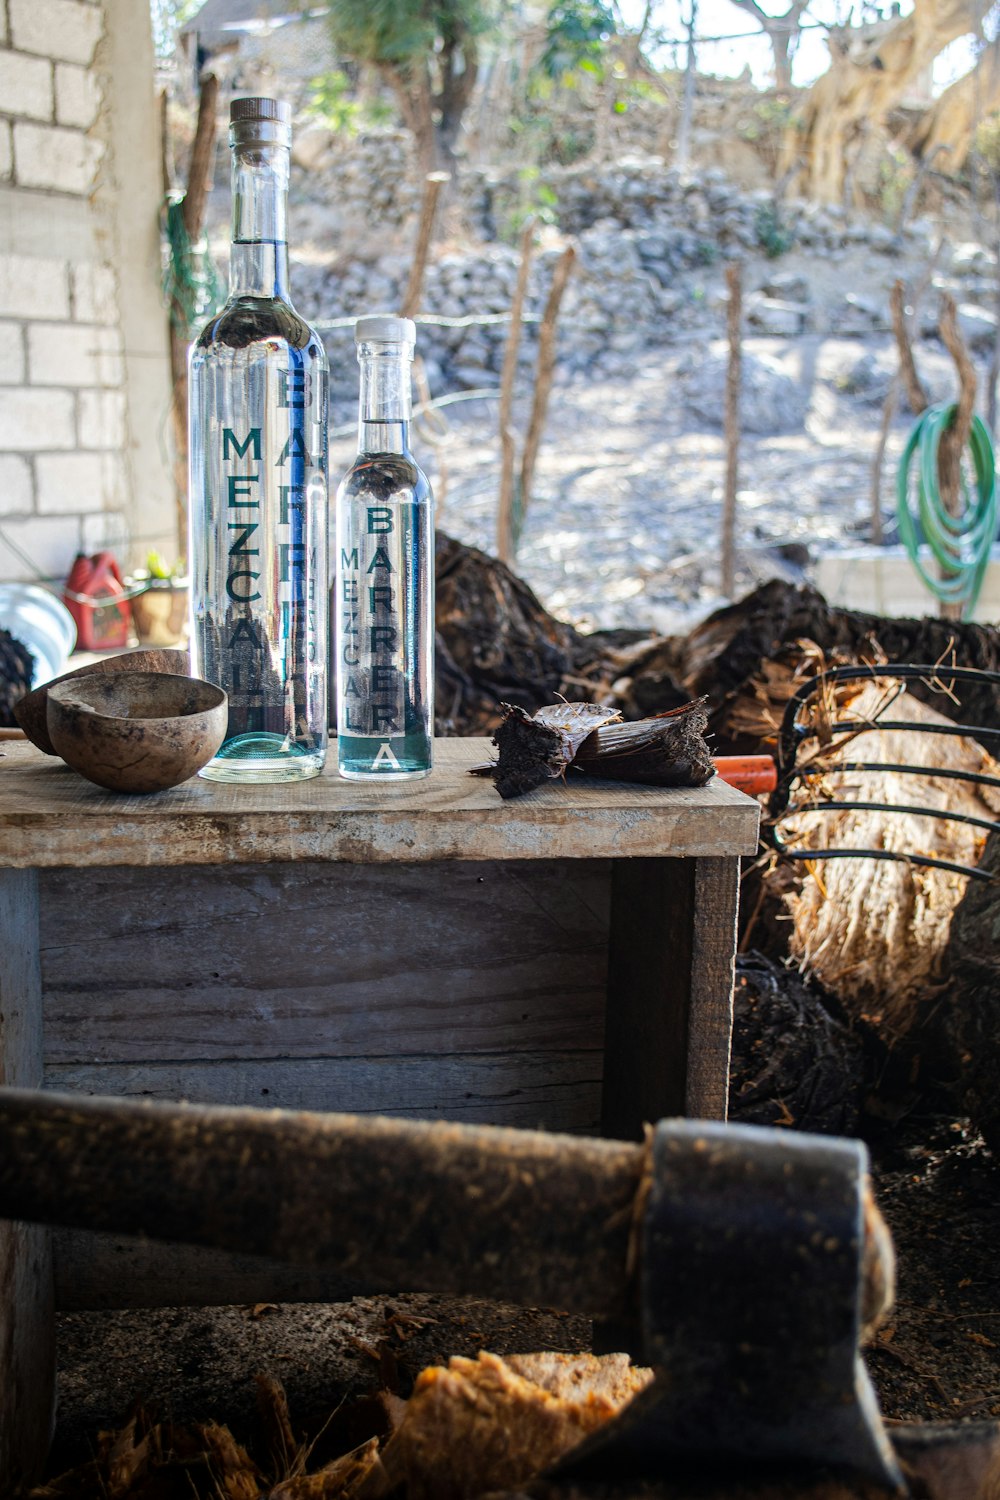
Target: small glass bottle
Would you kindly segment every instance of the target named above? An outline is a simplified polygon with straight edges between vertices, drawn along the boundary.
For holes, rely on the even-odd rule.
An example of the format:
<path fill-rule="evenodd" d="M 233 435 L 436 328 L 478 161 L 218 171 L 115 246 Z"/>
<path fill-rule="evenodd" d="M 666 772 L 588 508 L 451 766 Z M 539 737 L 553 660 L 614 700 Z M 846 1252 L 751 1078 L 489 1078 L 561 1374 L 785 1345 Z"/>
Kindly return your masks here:
<path fill-rule="evenodd" d="M 415 343 L 415 325 L 410 319 L 369 315 L 356 323 L 360 381 L 358 458 L 341 483 L 337 494 L 335 611 L 339 774 L 349 779 L 403 780 L 424 777 L 431 771 L 433 740 L 434 566 L 433 500 L 430 485 L 409 449 L 410 369 Z"/>
<path fill-rule="evenodd" d="M 288 295 L 286 216 L 291 130 L 289 105 L 269 99 L 244 97 L 231 104 L 233 220 L 229 297 L 222 311 L 207 324 L 191 350 L 189 370 L 191 649 L 193 672 L 224 688 L 230 698 L 227 740 L 201 775 L 211 780 L 252 783 L 304 779 L 322 770 L 327 746 L 327 660 L 328 365 L 321 339 L 294 310 Z"/>

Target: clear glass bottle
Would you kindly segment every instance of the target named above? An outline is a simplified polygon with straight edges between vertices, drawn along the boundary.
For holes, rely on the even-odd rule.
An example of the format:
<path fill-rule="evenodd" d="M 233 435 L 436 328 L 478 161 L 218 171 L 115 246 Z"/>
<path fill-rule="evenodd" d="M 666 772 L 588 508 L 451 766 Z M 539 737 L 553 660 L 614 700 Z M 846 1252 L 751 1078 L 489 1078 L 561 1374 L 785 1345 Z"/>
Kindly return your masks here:
<path fill-rule="evenodd" d="M 426 477 L 409 449 L 410 368 L 416 340 L 413 321 L 388 315 L 360 318 L 355 333 L 361 374 L 358 458 L 339 486 L 336 513 L 335 651 L 337 676 L 338 762 L 340 774 L 349 779 L 403 780 L 424 777 L 431 771 L 433 740 L 434 564 L 433 497 Z"/>
<path fill-rule="evenodd" d="M 286 215 L 291 131 L 289 106 L 268 98 L 235 99 L 231 106 L 233 221 L 229 299 L 193 344 L 189 362 L 190 566 L 192 609 L 192 672 L 224 688 L 229 696 L 228 736 L 216 757 L 199 773 L 210 780 L 256 782 L 299 780 L 320 772 L 327 746 L 327 662 L 328 365 L 321 339 L 293 309 L 288 290 Z"/>

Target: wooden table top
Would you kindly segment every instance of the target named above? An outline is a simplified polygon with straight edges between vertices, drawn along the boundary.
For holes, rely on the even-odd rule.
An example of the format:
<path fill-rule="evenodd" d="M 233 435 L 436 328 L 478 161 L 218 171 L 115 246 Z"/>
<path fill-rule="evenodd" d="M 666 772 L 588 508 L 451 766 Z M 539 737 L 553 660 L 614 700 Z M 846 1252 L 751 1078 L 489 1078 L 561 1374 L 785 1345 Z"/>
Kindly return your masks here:
<path fill-rule="evenodd" d="M 422 781 L 396 783 L 347 782 L 336 774 L 333 752 L 323 775 L 299 783 L 237 786 L 194 779 L 173 790 L 149 796 L 115 794 L 93 786 L 57 759 L 19 742 L 0 743 L 0 867 L 21 868 L 202 865 L 226 863 L 347 862 L 717 856 L 751 855 L 757 849 L 758 802 L 716 780 L 704 788 L 662 789 L 596 780 L 551 783 L 515 800 L 502 802 L 490 779 L 469 776 L 469 769 L 494 757 L 491 741 L 482 738 L 436 740 L 434 773 Z"/>

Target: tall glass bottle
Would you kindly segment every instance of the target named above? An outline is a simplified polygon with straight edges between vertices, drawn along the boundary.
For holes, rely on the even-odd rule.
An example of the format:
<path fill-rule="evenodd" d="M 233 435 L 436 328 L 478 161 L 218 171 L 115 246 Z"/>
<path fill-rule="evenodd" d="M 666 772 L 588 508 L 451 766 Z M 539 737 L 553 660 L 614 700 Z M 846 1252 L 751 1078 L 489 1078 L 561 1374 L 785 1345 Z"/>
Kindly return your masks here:
<path fill-rule="evenodd" d="M 289 106 L 270 99 L 245 97 L 231 104 L 233 219 L 229 298 L 221 312 L 207 324 L 192 348 L 189 367 L 190 565 L 192 604 L 192 671 L 227 690 L 230 720 L 224 745 L 200 775 L 212 780 L 254 782 L 299 780 L 321 771 L 327 744 L 326 659 L 327 655 L 328 365 L 321 339 L 293 309 L 288 290 L 286 215 L 291 131 Z"/>
<path fill-rule="evenodd" d="M 372 315 L 358 320 L 355 335 L 361 372 L 358 457 L 340 485 L 337 498 L 335 610 L 339 771 L 347 779 L 405 780 L 427 776 L 431 770 L 433 734 L 434 569 L 433 499 L 428 481 L 409 450 L 410 372 L 416 329 L 411 319 Z"/>

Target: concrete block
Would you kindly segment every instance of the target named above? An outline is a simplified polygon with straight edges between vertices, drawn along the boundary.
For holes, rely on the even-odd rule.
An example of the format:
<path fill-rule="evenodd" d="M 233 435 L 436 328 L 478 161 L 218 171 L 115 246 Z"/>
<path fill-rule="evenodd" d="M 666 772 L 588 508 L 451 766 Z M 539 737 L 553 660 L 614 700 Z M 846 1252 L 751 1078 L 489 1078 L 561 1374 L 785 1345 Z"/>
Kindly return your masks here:
<path fill-rule="evenodd" d="M 89 129 L 96 119 L 102 102 L 102 93 L 96 77 L 88 69 L 69 63 L 57 63 L 55 69 L 55 118 L 60 125 Z"/>
<path fill-rule="evenodd" d="M 0 181 L 9 181 L 13 173 L 13 162 L 12 131 L 9 122 L 0 121 Z"/>
<path fill-rule="evenodd" d="M 104 468 L 101 455 L 90 453 L 70 453 L 66 454 L 40 454 L 36 461 L 37 507 L 39 513 L 86 514 L 103 509 L 105 482 Z"/>
<path fill-rule="evenodd" d="M 118 451 L 106 452 L 100 454 L 103 503 L 106 510 L 123 509 L 128 501 L 128 486 L 127 461 L 124 453 Z"/>
<path fill-rule="evenodd" d="M 78 402 L 78 434 L 80 447 L 85 450 L 106 449 L 121 450 L 126 444 L 126 399 L 123 391 L 80 391 Z"/>
<path fill-rule="evenodd" d="M 51 121 L 53 117 L 53 92 L 52 65 L 48 60 L 3 49 L 0 53 L 0 96 L 5 113 L 42 121 Z"/>
<path fill-rule="evenodd" d="M 109 265 L 96 262 L 83 262 L 71 267 L 71 276 L 73 315 L 76 321 L 90 323 L 117 324 L 119 317 L 117 289 L 117 279 L 113 268 Z"/>
<path fill-rule="evenodd" d="M 4 524 L 4 531 L 33 562 L 38 572 L 33 572 L 0 536 L 0 577 L 5 580 L 38 582 L 38 573 L 52 581 L 63 582 L 80 548 L 80 525 L 77 517 L 34 517 L 8 520 Z"/>
<path fill-rule="evenodd" d="M 75 447 L 74 397 L 69 390 L 8 389 L 0 395 L 0 452 L 68 450 Z"/>
<path fill-rule="evenodd" d="M 69 286 L 66 264 L 61 261 L 22 255 L 0 255 L 0 316 L 11 316 L 35 319 L 68 319 L 70 315 Z"/>
<path fill-rule="evenodd" d="M 8 0 L 11 39 L 14 47 L 24 51 L 86 66 L 91 63 L 97 43 L 103 31 L 102 7 L 89 5 L 81 0 Z"/>
<path fill-rule="evenodd" d="M 103 550 L 111 550 L 121 563 L 128 557 L 130 546 L 130 533 L 126 517 L 121 511 L 107 511 L 83 517 L 81 523 L 82 549 L 88 556 Z"/>
<path fill-rule="evenodd" d="M 19 385 L 26 381 L 24 339 L 22 324 L 15 322 L 0 322 L 0 385 Z"/>
<path fill-rule="evenodd" d="M 0 457 L 0 515 L 19 514 L 30 514 L 33 508 L 33 479 L 29 461 L 21 456 L 3 453 Z"/>
<path fill-rule="evenodd" d="M 938 601 L 921 580 L 903 548 L 856 548 L 829 554 L 818 561 L 815 585 L 833 605 L 894 617 L 913 617 L 936 616 L 939 612 Z M 972 620 L 994 624 L 1000 616 L 1000 552 L 995 547 Z"/>
<path fill-rule="evenodd" d="M 85 387 L 104 386 L 117 387 L 123 383 L 124 370 L 119 337 L 116 329 L 70 324 L 31 324 L 28 329 L 28 367 L 30 384 L 36 385 Z"/>
<path fill-rule="evenodd" d="M 81 195 L 91 192 L 98 166 L 104 153 L 104 143 L 73 130 L 18 121 L 14 126 L 14 155 L 16 179 L 20 186 L 49 189 Z"/>

